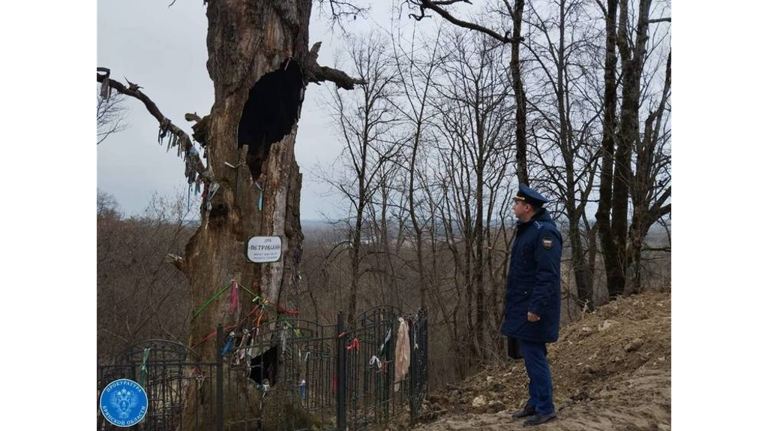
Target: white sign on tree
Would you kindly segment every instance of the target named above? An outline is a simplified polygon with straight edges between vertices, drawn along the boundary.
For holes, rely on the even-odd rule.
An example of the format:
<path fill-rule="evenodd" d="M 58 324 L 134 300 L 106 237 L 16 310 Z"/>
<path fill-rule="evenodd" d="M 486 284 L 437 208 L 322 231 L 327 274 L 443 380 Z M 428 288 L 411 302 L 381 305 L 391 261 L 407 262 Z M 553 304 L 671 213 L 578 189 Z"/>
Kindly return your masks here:
<path fill-rule="evenodd" d="M 250 262 L 255 263 L 267 263 L 276 262 L 280 260 L 282 253 L 282 239 L 278 236 L 254 236 L 249 239 L 247 247 L 247 257 Z"/>

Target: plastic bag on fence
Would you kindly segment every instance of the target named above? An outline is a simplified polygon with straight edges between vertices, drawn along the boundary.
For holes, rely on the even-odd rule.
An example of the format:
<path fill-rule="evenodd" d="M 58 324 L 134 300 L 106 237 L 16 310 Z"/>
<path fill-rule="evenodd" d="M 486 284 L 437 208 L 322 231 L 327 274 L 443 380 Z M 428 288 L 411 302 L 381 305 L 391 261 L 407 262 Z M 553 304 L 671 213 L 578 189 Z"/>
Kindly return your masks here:
<path fill-rule="evenodd" d="M 396 393 L 399 389 L 400 383 L 408 372 L 410 364 L 410 341 L 408 331 L 408 323 L 402 317 L 398 319 L 400 323 L 397 338 L 397 342 L 395 354 L 395 384 L 394 389 Z"/>

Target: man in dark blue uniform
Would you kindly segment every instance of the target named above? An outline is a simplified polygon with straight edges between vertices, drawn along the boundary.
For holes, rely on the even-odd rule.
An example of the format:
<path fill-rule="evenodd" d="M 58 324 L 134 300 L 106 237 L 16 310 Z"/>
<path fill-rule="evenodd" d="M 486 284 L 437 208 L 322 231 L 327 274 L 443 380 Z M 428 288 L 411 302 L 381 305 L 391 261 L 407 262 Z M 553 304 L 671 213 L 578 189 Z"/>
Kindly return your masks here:
<path fill-rule="evenodd" d="M 529 417 L 523 425 L 537 425 L 550 421 L 556 417 L 553 401 L 551 375 L 546 356 L 546 343 L 556 342 L 559 335 L 560 311 L 560 269 L 562 249 L 562 237 L 551 217 L 543 206 L 548 200 L 527 185 L 521 184 L 513 208 L 518 219 L 516 236 L 511 253 L 505 304 L 505 312 L 502 333 L 509 338 L 510 350 L 516 350 L 523 357 L 529 380 L 529 398 L 524 409 L 514 413 L 513 418 Z"/>

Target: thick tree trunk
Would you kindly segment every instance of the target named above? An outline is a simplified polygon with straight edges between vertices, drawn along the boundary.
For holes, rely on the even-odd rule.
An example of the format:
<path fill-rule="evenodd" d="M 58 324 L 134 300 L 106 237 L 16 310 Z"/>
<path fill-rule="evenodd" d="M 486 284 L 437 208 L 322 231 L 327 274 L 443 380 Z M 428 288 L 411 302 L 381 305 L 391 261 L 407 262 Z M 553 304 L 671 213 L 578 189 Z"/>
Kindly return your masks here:
<path fill-rule="evenodd" d="M 611 209 L 613 201 L 613 180 L 616 122 L 615 116 L 617 104 L 617 93 L 616 70 L 617 61 L 616 48 L 616 20 L 618 5 L 618 0 L 607 0 L 606 23 L 606 49 L 604 79 L 605 83 L 604 98 L 605 111 L 601 152 L 602 159 L 599 203 L 596 215 L 597 224 L 603 253 L 603 259 L 606 272 L 609 297 L 614 298 L 623 293 L 622 273 L 617 252 L 617 248 L 611 229 Z"/>
<path fill-rule="evenodd" d="M 515 125 L 516 147 L 517 177 L 519 183 L 529 184 L 527 161 L 526 115 L 526 98 L 522 79 L 522 75 L 520 59 L 521 33 L 522 18 L 525 2 L 524 0 L 515 0 L 513 18 L 512 54 L 510 65 L 514 89 L 516 108 L 516 121 Z"/>
<path fill-rule="evenodd" d="M 282 0 L 246 2 L 231 0 L 217 0 L 208 3 L 207 15 L 209 23 L 207 42 L 209 57 L 206 67 L 214 84 L 215 100 L 210 114 L 195 127 L 195 138 L 204 141 L 208 160 L 201 226 L 187 245 L 184 260 L 177 263 L 189 279 L 193 304 L 198 307 L 220 289 L 234 280 L 273 303 L 281 303 L 296 284 L 301 253 L 302 234 L 299 213 L 301 177 L 294 153 L 297 124 L 307 83 L 331 79 L 347 89 L 357 82 L 340 72 L 316 66 L 317 47 L 308 50 L 308 30 L 312 0 Z M 193 344 L 199 343 L 220 324 L 227 326 L 241 321 L 250 310 L 251 298 L 240 289 L 240 304 L 249 304 L 232 312 L 227 301 L 215 301 L 196 317 L 191 326 Z M 280 262 L 264 264 L 249 263 L 246 259 L 246 245 L 249 237 L 278 235 L 283 240 Z M 213 401 L 186 410 L 185 429 L 196 419 L 189 415 L 198 414 L 197 420 L 208 424 L 215 416 Z M 214 341 L 210 340 L 196 348 L 205 362 L 214 362 L 218 353 Z"/>

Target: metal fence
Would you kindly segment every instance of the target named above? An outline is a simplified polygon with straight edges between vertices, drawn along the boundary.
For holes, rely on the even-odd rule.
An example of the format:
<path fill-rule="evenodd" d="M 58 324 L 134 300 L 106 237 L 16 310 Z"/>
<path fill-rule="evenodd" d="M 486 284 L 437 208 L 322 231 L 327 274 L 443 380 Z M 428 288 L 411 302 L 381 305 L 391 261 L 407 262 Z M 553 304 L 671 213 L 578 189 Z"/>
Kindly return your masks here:
<path fill-rule="evenodd" d="M 395 420 L 413 422 L 418 418 L 422 402 L 428 391 L 428 320 L 426 310 L 419 310 L 415 315 L 405 316 L 394 307 L 376 307 L 366 311 L 352 322 L 345 322 L 340 312 L 336 325 L 324 325 L 286 315 L 269 324 L 225 334 L 219 326 L 215 344 L 208 345 L 217 351 L 216 362 L 203 362 L 197 353 L 179 343 L 161 340 L 151 340 L 133 345 L 108 364 L 98 366 L 98 396 L 108 383 L 119 378 L 128 378 L 143 384 L 149 399 L 147 417 L 133 429 L 149 430 L 359 430 L 375 428 Z M 98 413 L 98 430 L 117 430 Z M 401 318 L 407 323 L 407 333 L 400 334 Z M 402 361 L 408 355 L 411 361 Z"/>

